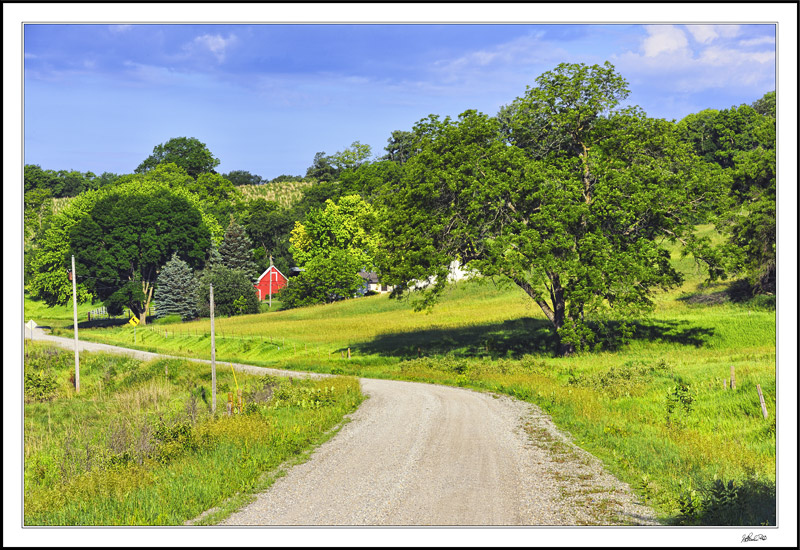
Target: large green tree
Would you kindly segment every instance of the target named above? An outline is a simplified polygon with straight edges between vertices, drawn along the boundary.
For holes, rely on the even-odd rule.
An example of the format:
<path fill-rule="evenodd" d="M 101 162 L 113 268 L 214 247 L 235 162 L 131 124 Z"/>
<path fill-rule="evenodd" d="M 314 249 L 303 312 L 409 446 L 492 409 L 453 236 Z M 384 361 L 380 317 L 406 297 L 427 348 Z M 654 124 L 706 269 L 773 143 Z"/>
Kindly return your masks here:
<path fill-rule="evenodd" d="M 719 111 L 707 110 L 686 117 L 677 124 L 679 137 L 693 147 L 697 154 L 725 169 L 730 176 L 731 184 L 727 199 L 719 204 L 720 215 L 718 229 L 728 238 L 727 257 L 730 271 L 745 277 L 755 293 L 774 293 L 776 264 L 776 137 L 775 92 L 770 92 L 750 105 L 742 105 Z"/>
<path fill-rule="evenodd" d="M 342 151 L 338 151 L 330 157 L 330 161 L 338 173 L 344 170 L 356 168 L 367 162 L 371 155 L 371 147 L 366 144 L 362 144 L 358 141 L 356 141 Z"/>
<path fill-rule="evenodd" d="M 279 296 L 284 308 L 300 307 L 317 304 L 331 303 L 353 297 L 365 282 L 357 273 L 362 267 L 357 258 L 342 249 L 333 249 L 325 256 L 312 257 L 304 266 L 304 271 L 297 276 L 290 278 L 287 285 L 280 291 Z"/>
<path fill-rule="evenodd" d="M 375 223 L 375 214 L 371 206 L 358 195 L 347 195 L 336 202 L 328 200 L 325 208 L 309 211 L 304 223 L 297 222 L 291 234 L 290 250 L 294 258 L 305 270 L 298 276 L 291 279 L 281 299 L 289 307 L 314 303 L 326 303 L 352 297 L 363 282 L 357 273 L 362 269 L 372 269 L 376 242 L 373 230 Z"/>
<path fill-rule="evenodd" d="M 143 322 L 159 271 L 175 251 L 194 269 L 203 264 L 211 239 L 221 237 L 221 229 L 214 218 L 205 213 L 197 196 L 178 186 L 173 187 L 162 181 L 152 181 L 146 176 L 137 176 L 127 182 L 79 195 L 64 209 L 54 216 L 40 243 L 40 247 L 32 263 L 33 274 L 30 285 L 33 296 L 42 299 L 49 305 L 66 305 L 72 298 L 72 287 L 67 275 L 71 254 L 75 255 L 76 261 L 78 300 L 83 301 L 92 298 L 103 300 L 113 311 L 128 306 Z"/>
<path fill-rule="evenodd" d="M 33 275 L 33 262 L 39 247 L 39 241 L 43 236 L 52 219 L 54 210 L 52 194 L 49 188 L 29 190 L 24 196 L 24 277 L 26 284 Z"/>
<path fill-rule="evenodd" d="M 219 165 L 220 160 L 214 156 L 204 143 L 193 137 L 178 137 L 173 138 L 162 144 L 155 146 L 151 155 L 147 158 L 135 169 L 135 173 L 144 173 L 163 163 L 173 163 L 184 169 L 190 176 L 194 178 L 203 173 L 215 173 L 214 168 Z"/>
<path fill-rule="evenodd" d="M 111 194 L 97 201 L 90 213 L 70 230 L 70 245 L 76 257 L 76 271 L 86 274 L 85 284 L 92 293 L 105 302 L 110 311 L 117 311 L 126 306 L 144 322 L 160 268 L 176 252 L 193 268 L 200 267 L 204 261 L 204 253 L 210 243 L 210 233 L 203 223 L 200 211 L 184 198 L 172 193 L 154 192 L 145 188 L 144 192 Z"/>
<path fill-rule="evenodd" d="M 328 182 L 334 180 L 338 174 L 337 170 L 332 164 L 331 158 L 324 151 L 315 153 L 312 165 L 307 169 L 305 177 L 314 179 L 319 182 Z"/>
<path fill-rule="evenodd" d="M 693 227 L 704 219 L 726 182 L 675 136 L 673 123 L 649 118 L 637 108 L 617 108 L 628 93 L 626 81 L 607 63 L 601 66 L 563 64 L 537 78 L 537 85 L 501 111 L 497 119 L 469 110 L 456 121 L 431 116 L 414 126 L 416 154 L 407 161 L 402 181 L 385 196 L 379 263 L 385 282 L 395 285 L 394 296 L 401 295 L 426 281 L 433 281 L 422 304 L 432 305 L 443 290 L 450 261 L 458 260 L 488 276 L 500 275 L 514 282 L 541 308 L 558 338 L 557 353 L 567 355 L 598 342 L 598 335 L 614 321 L 620 322 L 651 309 L 653 292 L 681 283 L 682 275 L 672 267 L 664 242 L 680 242 L 710 265 L 712 275 L 718 275 L 717 257 L 694 234 Z"/>
<path fill-rule="evenodd" d="M 387 153 L 383 159 L 402 164 L 406 162 L 415 152 L 413 148 L 413 133 L 401 130 L 392 131 L 392 132 L 387 144 L 384 149 Z"/>

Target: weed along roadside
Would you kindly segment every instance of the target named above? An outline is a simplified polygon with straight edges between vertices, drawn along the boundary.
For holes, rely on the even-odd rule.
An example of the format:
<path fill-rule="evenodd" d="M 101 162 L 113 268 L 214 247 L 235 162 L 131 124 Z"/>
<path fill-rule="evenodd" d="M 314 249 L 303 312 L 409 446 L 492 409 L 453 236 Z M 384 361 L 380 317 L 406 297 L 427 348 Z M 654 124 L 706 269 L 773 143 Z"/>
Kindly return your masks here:
<path fill-rule="evenodd" d="M 233 371 L 231 364 L 217 372 L 218 392 L 231 398 L 226 411 L 211 414 L 211 372 L 207 365 L 177 358 L 140 361 L 131 357 L 92 352 L 81 353 L 81 392 L 76 394 L 70 380 L 72 354 L 44 342 L 31 342 L 26 346 L 25 366 L 24 525 L 181 525 L 209 509 L 268 486 L 271 472 L 287 461 L 295 460 L 331 436 L 346 416 L 357 408 L 363 399 L 358 381 L 352 377 L 292 378 Z"/>

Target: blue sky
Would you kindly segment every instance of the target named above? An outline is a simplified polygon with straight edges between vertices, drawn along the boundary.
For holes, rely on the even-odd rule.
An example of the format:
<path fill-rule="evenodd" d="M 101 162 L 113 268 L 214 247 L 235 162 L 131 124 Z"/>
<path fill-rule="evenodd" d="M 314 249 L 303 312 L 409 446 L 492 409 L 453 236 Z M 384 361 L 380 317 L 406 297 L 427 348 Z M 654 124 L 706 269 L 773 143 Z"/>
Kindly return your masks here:
<path fill-rule="evenodd" d="M 152 152 L 154 146 L 178 135 L 199 138 L 221 162 L 217 171 L 246 170 L 268 179 L 282 174 L 303 175 L 318 150 L 331 154 L 357 141 L 371 145 L 374 155 L 381 155 L 392 130 L 410 130 L 416 121 L 430 114 L 456 116 L 470 107 L 491 114 L 524 92 L 537 76 L 563 62 L 594 64 L 610 60 L 631 86 L 629 102 L 640 106 L 650 115 L 675 120 L 708 107 L 720 109 L 754 101 L 776 87 L 776 27 L 772 24 L 703 25 L 668 24 L 642 25 L 618 24 L 596 25 L 447 24 L 309 25 L 31 24 L 24 26 L 24 162 L 50 169 L 129 173 Z"/>

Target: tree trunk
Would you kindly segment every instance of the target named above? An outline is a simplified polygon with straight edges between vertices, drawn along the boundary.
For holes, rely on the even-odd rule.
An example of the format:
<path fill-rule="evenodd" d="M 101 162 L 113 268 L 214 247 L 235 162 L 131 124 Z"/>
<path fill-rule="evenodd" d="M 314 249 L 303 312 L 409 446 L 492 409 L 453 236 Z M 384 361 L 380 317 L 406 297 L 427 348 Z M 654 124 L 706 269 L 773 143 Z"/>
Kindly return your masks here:
<path fill-rule="evenodd" d="M 152 297 L 154 285 L 150 285 L 149 286 L 147 282 L 143 282 L 142 285 L 145 298 L 144 306 L 139 316 L 140 323 L 142 326 L 146 325 L 146 318 L 149 311 L 149 307 Z"/>
<path fill-rule="evenodd" d="M 542 299 L 533 288 L 533 287 L 521 278 L 511 277 L 513 281 L 529 295 L 540 307 L 545 315 L 552 324 L 555 336 L 559 340 L 557 351 L 558 356 L 565 357 L 573 354 L 575 350 L 574 345 L 562 342 L 558 331 L 564 326 L 566 307 L 564 295 L 564 291 L 560 284 L 560 277 L 556 274 L 547 274 L 551 282 L 550 290 L 552 309 L 545 299 Z"/>

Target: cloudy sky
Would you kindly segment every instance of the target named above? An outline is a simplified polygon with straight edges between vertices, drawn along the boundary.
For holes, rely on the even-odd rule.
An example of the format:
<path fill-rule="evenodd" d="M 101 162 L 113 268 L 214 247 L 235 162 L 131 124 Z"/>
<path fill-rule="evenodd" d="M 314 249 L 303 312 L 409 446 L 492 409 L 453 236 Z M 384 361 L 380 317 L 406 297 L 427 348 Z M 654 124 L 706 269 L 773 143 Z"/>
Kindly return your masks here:
<path fill-rule="evenodd" d="M 416 121 L 430 114 L 455 116 L 471 107 L 491 115 L 525 91 L 537 76 L 563 62 L 592 64 L 610 61 L 630 84 L 629 102 L 640 106 L 650 115 L 674 120 L 706 108 L 721 109 L 754 101 L 776 88 L 776 26 L 772 24 L 320 24 L 29 24 L 24 25 L 24 162 L 50 169 L 129 173 L 161 143 L 178 136 L 197 137 L 222 161 L 217 171 L 246 170 L 268 179 L 284 174 L 304 175 L 316 152 L 334 153 L 357 141 L 371 145 L 374 155 L 381 155 L 392 130 L 410 130 Z"/>

